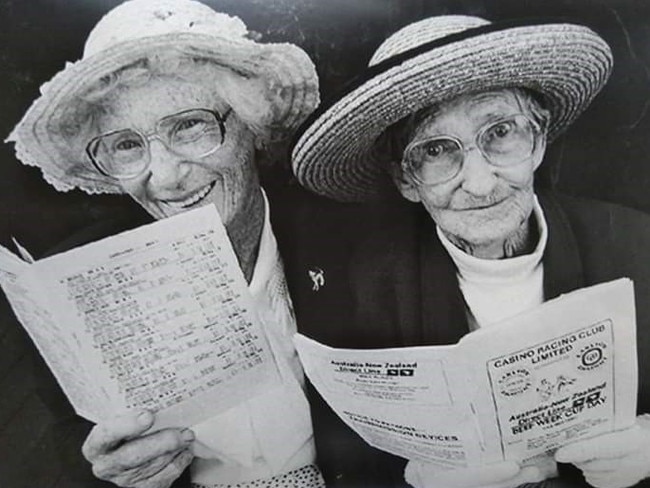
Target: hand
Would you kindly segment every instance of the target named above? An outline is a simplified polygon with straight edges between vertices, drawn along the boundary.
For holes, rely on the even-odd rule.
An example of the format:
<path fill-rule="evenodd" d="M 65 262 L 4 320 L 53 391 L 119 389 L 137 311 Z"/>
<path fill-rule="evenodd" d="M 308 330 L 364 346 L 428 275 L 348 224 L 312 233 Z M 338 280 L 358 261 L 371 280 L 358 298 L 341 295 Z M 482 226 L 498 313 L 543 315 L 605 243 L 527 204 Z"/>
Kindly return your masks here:
<path fill-rule="evenodd" d="M 144 433 L 153 425 L 154 415 L 148 411 L 126 413 L 96 425 L 90 432 L 82 448 L 83 455 L 92 465 L 93 472 L 96 477 L 113 483 L 121 487 L 136 488 L 168 488 L 181 474 L 191 462 L 193 457 L 189 447 L 194 439 L 194 433 L 188 429 L 165 429 L 151 433 Z"/>
<path fill-rule="evenodd" d="M 513 488 L 522 484 L 542 481 L 556 472 L 555 463 L 547 465 L 520 467 L 516 462 L 508 461 L 480 466 L 449 470 L 443 470 L 428 464 L 409 460 L 405 470 L 405 480 L 415 488 L 470 488 L 474 487 L 487 488 Z"/>
<path fill-rule="evenodd" d="M 635 425 L 627 429 L 600 435 L 595 437 L 570 444 L 561 448 L 556 451 L 555 458 L 557 462 L 571 463 L 581 469 L 587 482 L 597 488 L 620 488 L 632 486 L 645 478 L 650 477 L 650 416 L 638 416 Z"/>

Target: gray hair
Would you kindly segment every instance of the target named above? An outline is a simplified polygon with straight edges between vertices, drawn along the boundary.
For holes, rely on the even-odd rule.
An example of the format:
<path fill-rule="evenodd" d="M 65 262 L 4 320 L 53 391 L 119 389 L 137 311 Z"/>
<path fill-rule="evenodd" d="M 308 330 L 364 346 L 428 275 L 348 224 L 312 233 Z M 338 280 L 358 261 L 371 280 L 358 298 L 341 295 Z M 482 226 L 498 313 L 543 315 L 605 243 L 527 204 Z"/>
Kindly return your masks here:
<path fill-rule="evenodd" d="M 224 100 L 254 135 L 257 149 L 261 149 L 271 142 L 272 133 L 271 121 L 273 116 L 271 103 L 264 97 L 267 91 L 264 79 L 251 78 L 220 65 L 211 60 L 161 52 L 149 55 L 100 79 L 79 96 L 88 105 L 90 123 L 94 124 L 95 119 L 108 109 L 105 104 L 109 97 L 124 87 L 141 86 L 156 78 L 169 77 L 202 85 L 209 89 L 216 99 Z"/>

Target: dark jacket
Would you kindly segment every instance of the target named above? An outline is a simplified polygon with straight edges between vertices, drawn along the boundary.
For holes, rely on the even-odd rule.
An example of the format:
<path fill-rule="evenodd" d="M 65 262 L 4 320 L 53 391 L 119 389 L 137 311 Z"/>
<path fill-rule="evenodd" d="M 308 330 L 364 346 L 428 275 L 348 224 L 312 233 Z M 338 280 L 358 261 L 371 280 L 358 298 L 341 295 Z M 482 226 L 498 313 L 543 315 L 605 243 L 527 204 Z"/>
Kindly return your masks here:
<path fill-rule="evenodd" d="M 341 218 L 341 207 L 327 203 L 315 217 L 309 206 L 304 206 L 297 222 L 290 223 L 301 231 L 290 234 L 280 221 L 275 227 L 285 261 L 285 270 L 301 333 L 330 346 L 346 348 L 369 348 L 456 343 L 469 329 L 453 262 L 438 240 L 432 220 L 421 205 L 397 201 L 364 210 L 360 207 L 349 207 L 348 216 Z M 634 281 L 638 323 L 639 372 L 639 412 L 650 412 L 650 215 L 607 203 L 541 193 L 540 200 L 549 227 L 549 238 L 544 257 L 544 294 L 546 300 L 572 290 L 622 277 L 630 277 Z M 315 391 L 310 391 L 319 464 L 331 487 L 381 487 L 404 486 L 403 471 L 406 461 L 368 446 L 334 414 Z M 546 484 L 557 486 L 583 486 L 578 470 L 570 466 L 561 466 L 561 481 Z M 310 268 L 322 269 L 326 284 L 315 292 L 307 273 Z M 280 207 L 275 205 L 276 216 Z"/>
<path fill-rule="evenodd" d="M 284 262 L 287 279 L 297 316 L 299 329 L 307 335 L 331 346 L 360 348 L 453 343 L 468 331 L 463 305 L 452 262 L 438 241 L 431 220 L 421 207 L 398 200 L 385 206 L 339 204 L 307 193 L 297 188 L 267 186 L 273 226 Z M 555 196 L 540 196 L 549 227 L 549 241 L 544 259 L 546 299 L 579 287 L 628 276 L 634 279 L 639 322 L 640 392 L 639 411 L 650 412 L 648 367 L 650 346 L 648 336 L 650 312 L 646 298 L 650 289 L 650 218 L 642 213 L 608 204 Z M 319 463 L 329 484 L 334 487 L 384 487 L 405 486 L 402 473 L 406 461 L 368 446 L 339 420 L 312 388 L 310 392 Z M 61 464 L 52 468 L 61 478 L 59 486 L 67 488 L 94 488 L 114 486 L 95 479 L 80 452 L 81 445 L 91 425 L 76 416 L 42 361 L 36 356 L 40 396 L 52 412 Z M 61 250 L 95 240 L 144 223 L 149 219 L 141 215 L 137 217 L 100 223 L 74 236 L 56 249 Z M 308 271 L 316 269 L 324 271 L 325 285 L 315 292 Z M 583 486 L 574 470 L 567 479 L 575 480 L 564 486 Z M 189 486 L 188 477 L 184 475 L 173 488 Z"/>

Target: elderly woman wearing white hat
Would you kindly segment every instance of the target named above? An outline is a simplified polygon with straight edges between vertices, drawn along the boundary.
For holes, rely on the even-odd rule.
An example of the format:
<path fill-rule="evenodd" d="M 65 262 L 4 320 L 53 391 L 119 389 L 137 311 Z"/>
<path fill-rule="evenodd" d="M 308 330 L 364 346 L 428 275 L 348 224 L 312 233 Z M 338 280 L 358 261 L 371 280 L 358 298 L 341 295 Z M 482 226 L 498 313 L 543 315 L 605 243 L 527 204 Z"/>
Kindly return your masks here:
<path fill-rule="evenodd" d="M 108 13 L 90 33 L 82 59 L 65 67 L 42 87 L 41 93 L 7 140 L 15 142 L 17 156 L 27 165 L 39 166 L 46 180 L 63 192 L 76 187 L 90 194 L 107 192 L 128 194 L 157 220 L 207 204 L 215 204 L 227 230 L 264 326 L 280 348 L 276 353 L 284 384 L 199 425 L 150 432 L 155 416 L 149 412 L 131 412 L 99 424 L 90 433 L 82 449 L 96 476 L 124 487 L 161 488 L 170 486 L 191 462 L 192 486 L 260 486 L 261 479 L 275 486 L 322 486 L 322 480 L 316 466 L 309 410 L 302 386 L 303 374 L 290 340 L 295 327 L 290 301 L 283 288 L 284 278 L 273 232 L 270 227 L 267 199 L 259 184 L 256 165 L 268 146 L 286 137 L 318 105 L 318 83 L 314 66 L 303 51 L 292 44 L 264 44 L 253 41 L 241 19 L 218 13 L 200 3 L 189 0 L 129 0 Z"/>
<path fill-rule="evenodd" d="M 319 321 L 319 311 L 311 312 L 293 295 L 303 332 L 333 346 L 354 348 L 453 343 L 469 331 L 489 326 L 567 291 L 624 276 L 634 278 L 637 303 L 640 376 L 639 412 L 650 412 L 650 219 L 644 214 L 601 202 L 591 202 L 534 191 L 534 175 L 544 156 L 546 145 L 568 127 L 588 105 L 605 84 L 613 65 L 609 46 L 588 27 L 563 23 L 490 23 L 477 17 L 439 16 L 412 23 L 389 38 L 376 51 L 367 70 L 338 100 L 320 107 L 303 128 L 293 150 L 293 170 L 302 184 L 315 192 L 342 201 L 369 201 L 397 191 L 401 196 L 376 209 L 378 225 L 366 228 L 367 236 L 339 278 L 330 271 L 329 280 L 349 284 L 337 297 L 337 306 L 352 312 L 338 321 L 342 328 L 332 330 L 335 320 Z M 650 476 L 650 419 L 640 415 L 634 427 L 565 446 L 541 464 L 521 469 L 515 462 L 469 470 L 444 472 L 423 464 L 399 459 L 364 446 L 324 407 L 314 417 L 316 439 L 334 451 L 354 445 L 352 453 L 327 459 L 327 451 L 318 461 L 336 473 L 337 480 L 372 479 L 380 486 L 401 486 L 405 480 L 415 487 L 478 486 L 512 486 L 548 478 L 548 486 L 583 486 L 580 470 L 589 484 L 601 488 L 629 487 Z M 344 461 L 363 458 L 368 470 Z"/>

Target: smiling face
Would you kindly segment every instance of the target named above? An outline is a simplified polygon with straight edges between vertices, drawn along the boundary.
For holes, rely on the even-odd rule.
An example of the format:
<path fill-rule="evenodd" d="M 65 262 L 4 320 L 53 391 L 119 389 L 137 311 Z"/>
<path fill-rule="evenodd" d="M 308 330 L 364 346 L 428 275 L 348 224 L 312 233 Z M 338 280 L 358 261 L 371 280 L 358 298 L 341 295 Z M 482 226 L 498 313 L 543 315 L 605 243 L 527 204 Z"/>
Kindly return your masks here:
<path fill-rule="evenodd" d="M 159 139 L 149 138 L 150 163 L 147 169 L 135 177 L 119 180 L 121 188 L 157 219 L 166 217 L 214 202 L 226 228 L 231 227 L 235 222 L 245 220 L 254 200 L 259 197 L 260 192 L 254 160 L 254 137 L 233 111 L 227 117 L 223 142 L 217 149 L 205 156 L 192 158 L 179 155 L 169 150 Z M 143 134 L 152 134 L 159 120 L 170 115 L 193 109 L 217 110 L 223 118 L 229 107 L 218 99 L 213 92 L 200 84 L 168 77 L 154 77 L 144 84 L 133 86 L 122 86 L 103 101 L 103 110 L 97 121 L 99 134 L 103 134 L 125 129 L 134 129 Z"/>
<path fill-rule="evenodd" d="M 543 133 L 538 135 L 539 140 L 531 156 L 516 164 L 505 167 L 490 164 L 475 144 L 477 135 L 483 128 L 505 117 L 522 113 L 532 118 L 526 103 L 522 103 L 521 96 L 510 89 L 462 96 L 442 104 L 430 115 L 426 117 L 415 127 L 411 137 L 411 144 L 433 137 L 450 136 L 460 141 L 465 149 L 464 158 L 460 171 L 450 179 L 434 185 L 428 185 L 418 182 L 408 174 L 402 173 L 396 179 L 400 191 L 407 199 L 422 203 L 441 230 L 453 240 L 468 243 L 471 247 L 489 246 L 505 241 L 517 233 L 528 220 L 533 208 L 533 187 L 534 171 L 542 161 L 545 145 Z"/>

